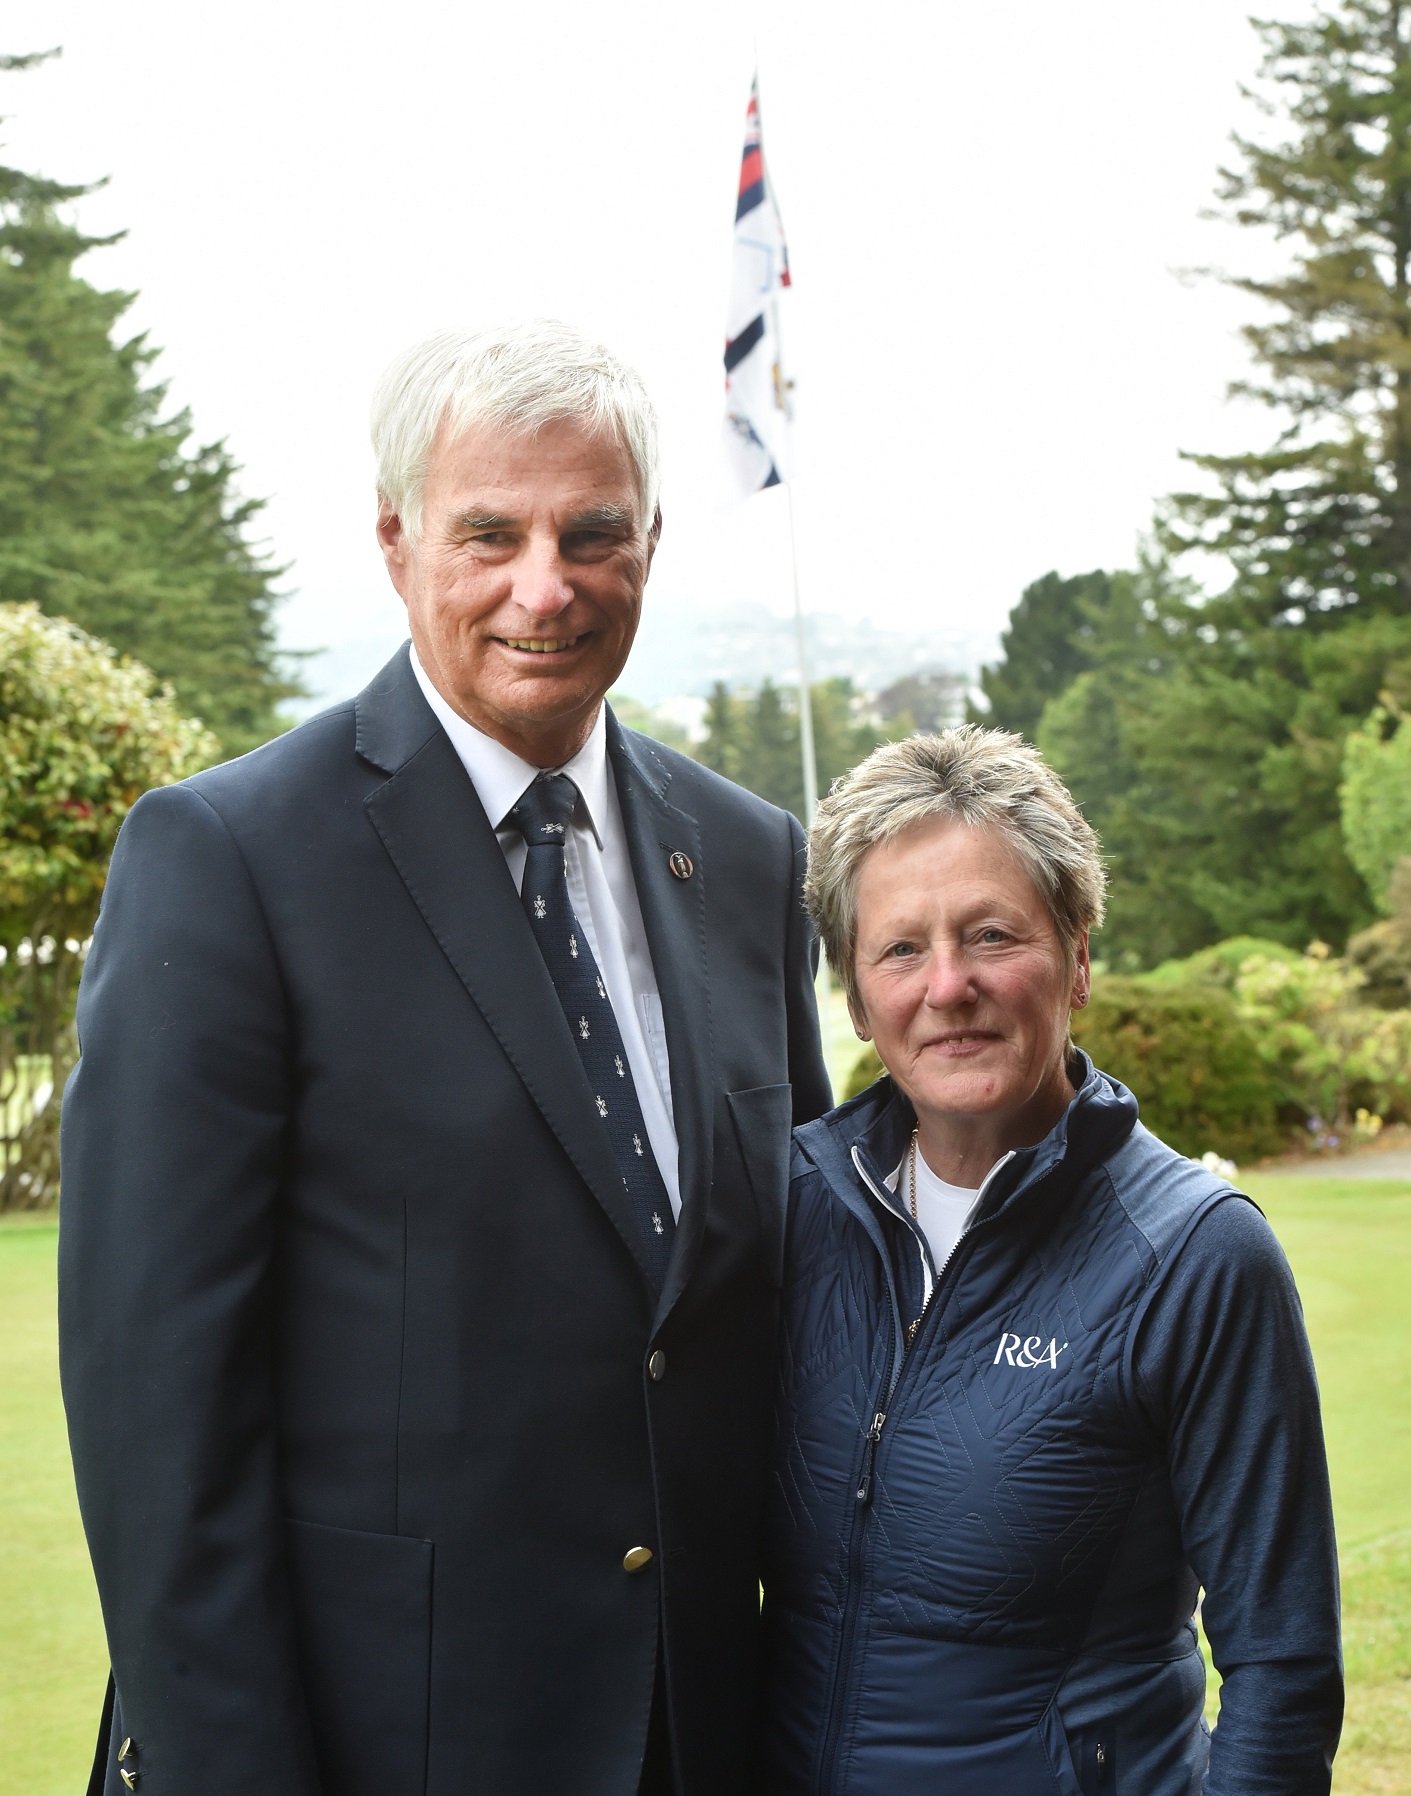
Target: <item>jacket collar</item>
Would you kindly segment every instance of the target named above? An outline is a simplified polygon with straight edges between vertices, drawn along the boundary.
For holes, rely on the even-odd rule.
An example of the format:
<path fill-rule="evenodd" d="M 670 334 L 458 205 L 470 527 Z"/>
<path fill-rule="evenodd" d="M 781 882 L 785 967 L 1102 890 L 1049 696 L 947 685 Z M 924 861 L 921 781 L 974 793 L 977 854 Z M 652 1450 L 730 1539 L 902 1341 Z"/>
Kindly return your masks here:
<path fill-rule="evenodd" d="M 1087 1054 L 1075 1048 L 1069 1071 L 1074 1073 L 1075 1096 L 1049 1133 L 1037 1144 L 1017 1151 L 992 1178 L 975 1223 L 1020 1206 L 1039 1184 L 1065 1193 L 1116 1151 L 1136 1124 L 1139 1106 L 1129 1090 L 1094 1066 Z M 852 1158 L 855 1147 L 869 1167 L 888 1171 L 898 1164 L 915 1125 L 915 1113 L 908 1099 L 888 1076 L 854 1099 L 795 1132 L 798 1145 L 838 1195 L 855 1199 L 860 1181 Z"/>

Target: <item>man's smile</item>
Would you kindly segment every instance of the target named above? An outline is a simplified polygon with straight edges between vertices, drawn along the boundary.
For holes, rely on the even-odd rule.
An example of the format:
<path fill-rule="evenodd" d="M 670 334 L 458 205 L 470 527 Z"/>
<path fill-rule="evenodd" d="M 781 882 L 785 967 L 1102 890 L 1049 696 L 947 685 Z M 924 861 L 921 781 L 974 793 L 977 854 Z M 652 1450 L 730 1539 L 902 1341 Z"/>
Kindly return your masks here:
<path fill-rule="evenodd" d="M 551 655 L 567 652 L 579 646 L 588 637 L 586 632 L 570 637 L 545 637 L 541 638 L 519 637 L 495 637 L 496 642 L 512 650 L 539 655 Z"/>

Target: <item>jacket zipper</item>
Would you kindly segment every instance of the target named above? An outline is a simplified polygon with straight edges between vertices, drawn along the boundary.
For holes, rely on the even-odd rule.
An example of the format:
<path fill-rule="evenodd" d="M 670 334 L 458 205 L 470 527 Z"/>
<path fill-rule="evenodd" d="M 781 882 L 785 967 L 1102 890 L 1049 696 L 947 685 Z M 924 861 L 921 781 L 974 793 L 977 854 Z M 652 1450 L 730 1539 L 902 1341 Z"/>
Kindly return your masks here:
<path fill-rule="evenodd" d="M 839 1649 L 821 1767 L 820 1791 L 830 1792 L 842 1728 L 841 1691 L 851 1659 L 860 1599 L 860 1577 L 866 1511 L 870 1505 L 877 1454 L 885 1424 L 916 1338 L 958 1250 L 972 1232 L 973 1224 L 963 1229 L 937 1273 L 932 1279 L 928 1251 L 912 1221 L 893 1206 L 890 1192 L 878 1190 L 853 1151 L 853 1162 L 858 1172 L 876 1199 L 913 1230 L 922 1259 L 924 1291 L 922 1311 L 903 1331 L 899 1353 L 895 1352 L 879 1389 L 885 1393 L 864 1434 L 863 1455 L 851 1513 L 847 1555 L 848 1579 Z M 974 1207 L 977 1211 L 992 1177 L 1015 1156 L 1012 1150 L 991 1168 L 977 1194 Z"/>
<path fill-rule="evenodd" d="M 877 1408 L 865 1433 L 862 1462 L 849 1515 L 847 1550 L 847 1582 L 838 1656 L 836 1664 L 820 1771 L 819 1792 L 831 1792 L 842 1725 L 842 1693 L 844 1677 L 852 1656 L 852 1645 L 857 1619 L 865 1512 L 869 1501 L 876 1450 L 886 1418 L 886 1409 Z M 894 1388 L 893 1366 L 889 1362 L 878 1391 Z"/>
<path fill-rule="evenodd" d="M 879 1192 L 854 1151 L 854 1165 L 873 1195 L 912 1230 L 922 1262 L 925 1287 L 921 1311 L 904 1330 L 902 1351 L 886 1393 L 885 1406 L 875 1417 L 865 1436 L 872 1445 L 866 1468 L 870 1472 L 885 1421 L 911 1353 L 911 1349 L 931 1309 L 948 1271 L 961 1248 L 978 1224 L 967 1222 L 940 1266 L 931 1277 L 928 1253 L 922 1242 L 918 1226 L 891 1201 L 891 1193 L 885 1189 Z M 986 1192 L 995 1175 L 1016 1155 L 1011 1149 L 990 1169 L 977 1192 L 972 1209 L 972 1214 L 980 1209 Z M 863 1501 L 863 1493 L 860 1489 L 858 1498 Z"/>

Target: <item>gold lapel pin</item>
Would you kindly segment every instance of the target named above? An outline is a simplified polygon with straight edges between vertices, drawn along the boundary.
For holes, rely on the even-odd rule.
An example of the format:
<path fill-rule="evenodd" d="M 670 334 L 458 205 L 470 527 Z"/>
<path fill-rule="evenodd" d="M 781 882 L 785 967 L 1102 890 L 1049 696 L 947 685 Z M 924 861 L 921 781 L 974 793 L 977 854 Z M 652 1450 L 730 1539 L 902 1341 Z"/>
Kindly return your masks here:
<path fill-rule="evenodd" d="M 694 869 L 691 859 L 682 851 L 676 849 L 669 857 L 669 864 L 671 872 L 679 879 L 686 880 L 692 876 Z"/>

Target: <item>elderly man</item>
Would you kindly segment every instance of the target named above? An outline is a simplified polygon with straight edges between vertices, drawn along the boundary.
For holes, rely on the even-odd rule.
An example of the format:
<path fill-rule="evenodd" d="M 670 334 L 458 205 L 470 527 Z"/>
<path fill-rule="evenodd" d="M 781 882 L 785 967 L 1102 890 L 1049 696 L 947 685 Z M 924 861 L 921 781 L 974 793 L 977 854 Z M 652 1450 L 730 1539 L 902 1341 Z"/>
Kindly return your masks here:
<path fill-rule="evenodd" d="M 361 694 L 248 757 L 142 798 L 122 831 L 80 1000 L 81 1061 L 66 1100 L 61 1284 L 62 1368 L 81 1503 L 102 1600 L 115 1679 L 91 1790 L 147 1796 L 734 1796 L 753 1780 L 757 1562 L 790 1125 L 826 1108 L 795 821 L 618 723 L 603 702 L 630 649 L 660 528 L 655 417 L 637 376 L 566 326 L 433 339 L 393 366 L 375 402 L 382 548 L 412 639 Z"/>

